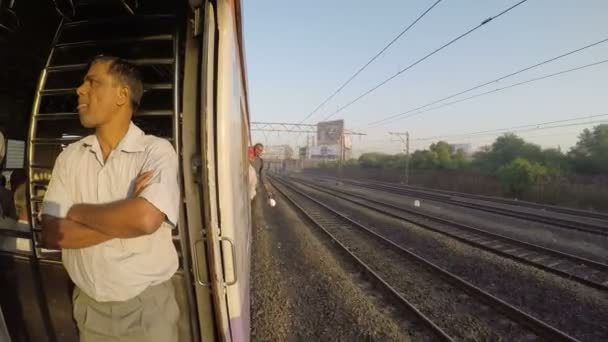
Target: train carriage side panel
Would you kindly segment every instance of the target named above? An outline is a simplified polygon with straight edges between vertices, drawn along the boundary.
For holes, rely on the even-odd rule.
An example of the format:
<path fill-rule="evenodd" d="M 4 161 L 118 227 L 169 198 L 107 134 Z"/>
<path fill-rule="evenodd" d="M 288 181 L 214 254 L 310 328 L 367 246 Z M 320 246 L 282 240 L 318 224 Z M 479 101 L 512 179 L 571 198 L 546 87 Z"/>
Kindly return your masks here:
<path fill-rule="evenodd" d="M 226 297 L 230 319 L 231 338 L 235 341 L 249 341 L 249 276 L 251 232 L 250 205 L 247 186 L 248 168 L 246 156 L 246 149 L 249 143 L 248 130 L 248 116 L 242 103 L 245 92 L 241 56 L 238 36 L 235 3 L 231 1 L 218 1 L 217 13 L 219 34 L 218 59 L 218 92 L 217 107 L 218 111 L 217 136 L 217 164 L 219 195 L 221 238 Z"/>

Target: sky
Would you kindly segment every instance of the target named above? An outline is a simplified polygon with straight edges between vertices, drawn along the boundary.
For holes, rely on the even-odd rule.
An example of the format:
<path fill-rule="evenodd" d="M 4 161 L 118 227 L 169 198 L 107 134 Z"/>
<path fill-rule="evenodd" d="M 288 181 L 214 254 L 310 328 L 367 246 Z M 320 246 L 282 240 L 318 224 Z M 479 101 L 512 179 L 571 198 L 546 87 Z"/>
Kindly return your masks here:
<path fill-rule="evenodd" d="M 575 144 L 580 131 L 608 120 L 608 62 L 598 65 L 518 86 L 380 125 L 369 125 L 375 121 L 410 110 L 598 41 L 608 38 L 608 0 L 529 0 L 418 64 L 336 114 L 329 119 L 344 119 L 346 128 L 367 135 L 352 137 L 354 156 L 366 152 L 398 153 L 404 144 L 388 135 L 389 131 L 410 133 L 412 150 L 425 148 L 437 139 L 425 139 L 438 136 L 451 143 L 471 143 L 474 148 L 490 144 L 502 132 L 482 135 L 470 133 L 573 119 L 552 125 L 565 127 L 514 132 L 522 137 L 545 148 L 558 147 L 565 151 Z M 244 0 L 244 32 L 252 122 L 300 122 L 362 66 L 437 0 L 385 0 L 380 2 L 355 0 L 297 1 Z M 454 38 L 519 2 L 519 0 L 443 0 L 305 123 L 317 123 L 378 84 Z M 596 46 L 446 101 L 450 102 L 517 83 L 608 59 L 608 41 Z M 306 145 L 306 136 L 287 133 L 263 133 L 253 131 L 253 140 L 269 144 Z"/>

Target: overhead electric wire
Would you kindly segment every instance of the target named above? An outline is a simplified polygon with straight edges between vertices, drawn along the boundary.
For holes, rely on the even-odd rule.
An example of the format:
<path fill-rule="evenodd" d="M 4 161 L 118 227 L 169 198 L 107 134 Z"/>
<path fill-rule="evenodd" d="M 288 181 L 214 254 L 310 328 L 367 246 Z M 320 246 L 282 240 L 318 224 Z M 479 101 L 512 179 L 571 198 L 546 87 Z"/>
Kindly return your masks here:
<path fill-rule="evenodd" d="M 608 124 L 608 120 L 599 120 L 593 121 L 575 123 L 545 127 L 530 128 L 525 130 L 513 131 L 507 133 L 519 133 L 518 135 L 525 139 L 539 138 L 544 137 L 560 136 L 571 135 L 576 133 L 580 133 L 580 130 L 547 134 L 528 136 L 521 136 L 520 134 L 524 134 L 540 130 L 569 127 L 581 126 L 597 124 Z M 488 138 L 489 134 L 484 135 L 478 135 L 470 138 L 460 134 L 461 138 L 445 139 L 439 139 L 436 141 L 443 141 L 454 144 L 477 142 L 476 143 L 494 142 L 497 138 Z M 401 144 L 401 142 L 396 140 L 378 139 L 374 139 L 375 143 L 365 145 L 365 148 L 358 149 L 359 151 L 376 152 L 378 151 L 378 147 L 384 147 L 388 144 L 397 143 Z M 432 140 L 429 138 L 411 139 L 411 147 L 417 150 L 416 146 L 422 146 L 423 141 Z M 589 116 L 588 118 L 604 116 L 608 116 L 608 114 L 597 115 Z M 436 136 L 439 137 L 449 137 L 447 136 Z M 382 143 L 378 140 L 385 141 Z"/>
<path fill-rule="evenodd" d="M 480 84 L 475 86 L 440 99 L 402 113 L 397 114 L 366 124 L 369 126 L 375 125 L 410 113 L 430 106 L 458 96 L 472 91 L 493 83 L 498 82 L 511 77 L 560 59 L 582 51 L 606 42 L 608 42 L 608 38 L 606 38 L 601 40 L 554 57 L 516 71 L 492 80 Z"/>
<path fill-rule="evenodd" d="M 532 128 L 520 130 L 516 130 L 504 133 L 517 133 L 521 138 L 528 139 L 541 136 L 522 136 L 520 135 L 538 131 L 551 129 L 558 128 L 571 127 L 601 124 L 607 124 L 608 120 L 598 120 L 594 121 L 579 122 L 562 125 L 550 126 L 546 127 Z M 435 141 L 444 141 L 453 144 L 477 142 L 491 142 L 496 141 L 496 138 L 488 138 L 497 134 L 485 134 L 483 135 L 477 135 L 469 138 L 465 137 L 461 138 L 441 139 Z M 424 140 L 412 140 L 411 145 L 417 143 L 422 144 Z M 542 136 L 552 136 L 555 134 L 546 134 Z M 562 132 L 558 135 L 567 135 Z"/>
<path fill-rule="evenodd" d="M 424 12 L 420 15 L 409 25 L 403 30 L 395 37 L 380 51 L 374 56 L 365 64 L 361 67 L 335 91 L 303 119 L 298 123 L 303 123 L 313 115 L 329 101 L 334 97 L 355 78 L 375 60 L 381 55 L 400 38 L 433 9 L 437 5 L 443 0 L 438 0 L 433 4 Z"/>
<path fill-rule="evenodd" d="M 509 131 L 513 133 L 522 132 L 530 132 L 534 131 L 551 129 L 558 128 L 570 127 L 587 125 L 596 124 L 600 124 L 607 123 L 608 121 L 608 120 L 598 120 L 594 121 L 581 122 L 551 126 L 539 127 L 525 129 L 515 130 Z"/>
<path fill-rule="evenodd" d="M 575 131 L 571 131 L 555 133 L 547 134 L 533 135 L 529 136 L 527 135 L 523 136 L 517 135 L 524 139 L 530 139 L 560 136 L 571 136 L 580 132 L 581 131 L 577 130 Z M 453 142 L 454 144 L 463 143 L 469 143 L 474 141 L 478 144 L 483 143 L 493 142 L 497 139 L 495 138 L 489 138 L 485 137 L 484 139 L 467 140 L 460 142 Z"/>
<path fill-rule="evenodd" d="M 581 131 L 563 132 L 555 134 L 549 134 L 529 136 L 521 135 L 537 131 L 560 128 L 581 126 L 601 124 L 608 124 L 608 120 L 597 120 L 595 121 L 591 121 L 567 124 L 536 128 L 531 128 L 523 130 L 514 130 L 506 133 L 517 133 L 518 136 L 524 139 L 528 139 L 538 137 L 564 135 L 573 134 Z M 443 141 L 452 144 L 456 144 L 476 142 L 492 142 L 496 140 L 497 137 L 489 138 L 498 134 L 486 134 L 484 135 L 479 135 L 468 138 L 468 137 L 445 139 L 439 139 L 434 141 Z M 419 144 L 418 146 L 424 145 L 424 140 L 419 140 L 413 139 L 410 144 L 414 145 Z"/>
<path fill-rule="evenodd" d="M 601 61 L 588 64 L 582 66 L 561 71 L 554 73 L 520 82 L 507 86 L 495 89 L 478 94 L 454 101 L 445 103 L 439 106 L 434 107 L 415 113 L 405 116 L 396 118 L 392 120 L 383 123 L 377 126 L 391 123 L 416 116 L 426 112 L 442 108 L 449 106 L 472 99 L 491 94 L 512 88 L 519 86 L 553 77 L 587 68 L 598 65 L 608 62 L 608 59 L 606 59 Z"/>
<path fill-rule="evenodd" d="M 599 114 L 582 116 L 566 119 L 530 124 L 516 126 L 505 128 L 492 129 L 458 134 L 439 135 L 428 137 L 417 138 L 411 140 L 423 141 L 430 140 L 434 140 L 446 138 L 463 137 L 468 137 L 477 135 L 492 134 L 507 132 L 511 132 L 516 130 L 529 129 L 527 128 L 545 129 L 544 126 L 567 122 L 585 120 L 608 116 L 608 113 L 602 113 L 604 114 Z M 553 128 L 553 126 L 550 126 L 546 128 Z M 575 123 L 578 124 L 587 124 L 585 123 Z"/>
<path fill-rule="evenodd" d="M 390 77 L 386 79 L 349 102 L 324 118 L 323 120 L 326 120 L 337 114 L 384 85 L 403 73 L 407 71 L 440 51 L 477 30 L 486 24 L 499 17 L 507 13 L 527 1 L 528 0 L 522 0 L 496 15 L 486 19 L 476 26 L 441 46 L 430 53 L 419 59 L 405 68 L 399 71 Z"/>
<path fill-rule="evenodd" d="M 370 144 L 366 144 L 364 148 L 356 148 L 357 151 L 366 153 L 377 152 L 381 152 L 379 149 L 383 151 L 386 146 L 395 143 L 403 144 L 402 142 L 397 140 L 375 139 L 377 142 Z M 488 138 L 489 134 L 484 136 L 480 135 L 476 136 L 472 139 L 465 137 L 458 139 L 440 139 L 443 141 L 453 144 L 477 142 L 475 143 L 485 143 L 494 142 L 497 138 Z M 599 121 L 594 121 L 547 127 L 535 128 L 522 131 L 513 131 L 510 133 L 521 133 L 525 134 L 528 132 L 533 132 L 537 130 L 543 130 L 548 129 L 568 127 L 589 125 L 596 124 L 607 124 L 608 120 L 601 120 Z M 530 136 L 521 136 L 522 138 L 527 139 L 571 135 L 580 132 L 580 131 L 572 131 Z M 422 142 L 426 139 L 412 139 L 410 144 L 413 150 L 418 150 L 418 146 L 422 146 Z M 378 140 L 382 140 L 384 143 Z"/>

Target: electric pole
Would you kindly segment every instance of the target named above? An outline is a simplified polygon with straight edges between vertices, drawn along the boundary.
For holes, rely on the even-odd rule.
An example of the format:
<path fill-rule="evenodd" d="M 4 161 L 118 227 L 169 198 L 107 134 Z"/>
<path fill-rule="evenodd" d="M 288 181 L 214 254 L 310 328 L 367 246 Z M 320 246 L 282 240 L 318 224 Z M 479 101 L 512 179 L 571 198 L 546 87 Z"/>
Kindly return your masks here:
<path fill-rule="evenodd" d="M 346 160 L 347 153 L 346 140 L 346 136 L 362 136 L 367 135 L 364 133 L 356 132 L 350 131 L 342 131 L 340 138 L 339 145 L 338 174 L 338 178 L 337 185 L 342 185 L 343 164 Z"/>
<path fill-rule="evenodd" d="M 405 163 L 405 170 L 404 181 L 405 185 L 409 185 L 409 157 L 410 143 L 410 139 L 409 132 L 389 132 L 389 135 L 397 136 L 405 146 L 404 150 L 406 154 Z"/>

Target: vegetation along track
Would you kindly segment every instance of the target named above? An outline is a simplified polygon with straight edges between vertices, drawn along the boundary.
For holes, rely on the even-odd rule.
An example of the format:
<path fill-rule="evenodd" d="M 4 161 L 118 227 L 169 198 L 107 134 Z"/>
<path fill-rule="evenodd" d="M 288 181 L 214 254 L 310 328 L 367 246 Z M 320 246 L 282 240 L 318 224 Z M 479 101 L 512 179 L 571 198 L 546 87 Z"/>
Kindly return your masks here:
<path fill-rule="evenodd" d="M 317 190 L 386 215 L 412 223 L 427 229 L 447 236 L 468 244 L 491 252 L 538 268 L 597 289 L 608 291 L 608 265 L 603 263 L 534 244 L 491 232 L 475 227 L 431 215 L 405 207 L 398 206 L 387 202 L 370 199 L 363 196 L 342 190 L 332 188 L 322 187 L 312 182 L 299 179 L 293 181 L 303 183 Z"/>
<path fill-rule="evenodd" d="M 556 217 L 551 217 L 544 215 L 521 211 L 502 206 L 498 203 L 492 204 L 472 203 L 454 198 L 454 196 L 431 190 L 423 190 L 400 186 L 374 182 L 364 182 L 349 180 L 343 182 L 362 187 L 377 190 L 385 191 L 400 195 L 411 196 L 471 209 L 517 218 L 549 225 L 583 232 L 603 236 L 608 236 L 608 226 L 589 222 L 575 221 L 568 219 Z"/>
<path fill-rule="evenodd" d="M 529 339 L 532 331 L 537 337 L 550 341 L 577 341 L 574 338 L 507 303 L 378 234 L 371 229 L 350 219 L 345 215 L 312 197 L 284 180 L 272 179 L 276 188 L 297 207 L 317 226 L 323 230 L 342 247 L 350 250 L 351 255 L 357 255 L 357 262 L 363 263 L 414 305 L 453 338 L 459 340 L 518 340 Z"/>

